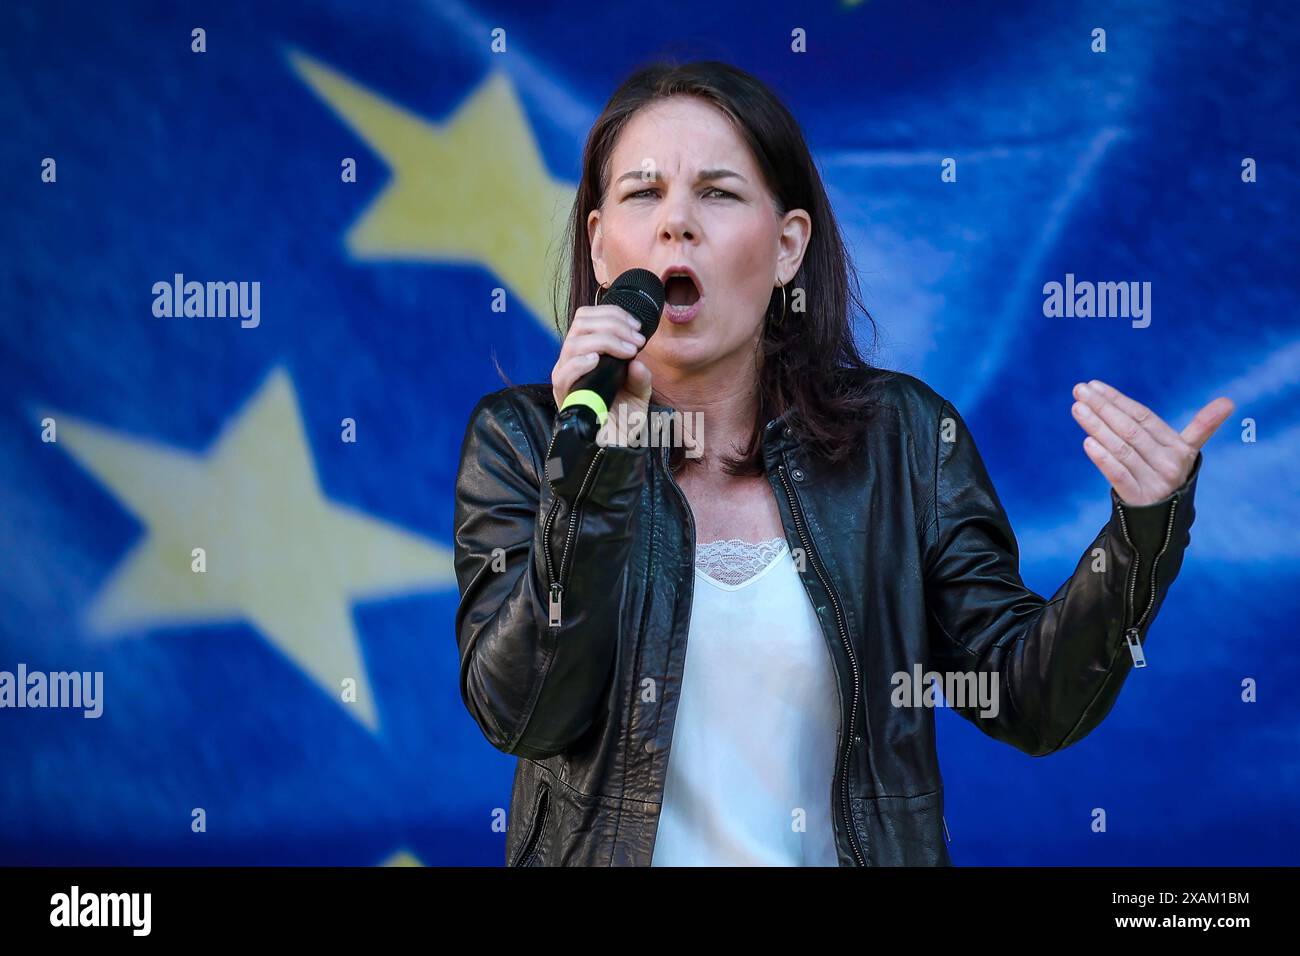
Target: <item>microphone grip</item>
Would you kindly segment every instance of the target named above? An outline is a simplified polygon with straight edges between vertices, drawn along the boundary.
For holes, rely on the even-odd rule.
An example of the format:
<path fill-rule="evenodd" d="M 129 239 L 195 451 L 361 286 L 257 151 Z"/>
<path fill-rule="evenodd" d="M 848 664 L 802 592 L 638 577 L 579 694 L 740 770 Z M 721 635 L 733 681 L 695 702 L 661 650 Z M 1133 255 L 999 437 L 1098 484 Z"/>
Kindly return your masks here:
<path fill-rule="evenodd" d="M 630 360 L 602 353 L 595 368 L 578 379 L 562 403 L 557 419 L 550 455 L 546 463 L 546 474 L 557 494 L 572 498 L 578 494 L 598 447 L 595 438 L 608 413 L 609 406 L 625 383 Z"/>
<path fill-rule="evenodd" d="M 596 367 L 578 379 L 574 384 L 573 391 L 588 390 L 596 392 L 603 400 L 607 408 L 611 405 L 619 391 L 625 384 L 630 361 L 616 356 L 602 353 L 599 357 Z"/>

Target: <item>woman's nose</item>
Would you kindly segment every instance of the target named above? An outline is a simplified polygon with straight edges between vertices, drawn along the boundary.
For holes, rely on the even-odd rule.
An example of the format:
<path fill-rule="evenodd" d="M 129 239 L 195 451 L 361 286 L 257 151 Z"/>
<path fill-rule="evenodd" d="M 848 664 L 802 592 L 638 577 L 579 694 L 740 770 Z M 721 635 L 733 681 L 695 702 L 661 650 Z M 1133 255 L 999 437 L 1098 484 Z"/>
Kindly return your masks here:
<path fill-rule="evenodd" d="M 670 241 L 693 241 L 698 235 L 698 227 L 687 203 L 679 200 L 675 202 L 666 202 L 664 206 L 664 217 L 661 228 L 661 237 Z"/>

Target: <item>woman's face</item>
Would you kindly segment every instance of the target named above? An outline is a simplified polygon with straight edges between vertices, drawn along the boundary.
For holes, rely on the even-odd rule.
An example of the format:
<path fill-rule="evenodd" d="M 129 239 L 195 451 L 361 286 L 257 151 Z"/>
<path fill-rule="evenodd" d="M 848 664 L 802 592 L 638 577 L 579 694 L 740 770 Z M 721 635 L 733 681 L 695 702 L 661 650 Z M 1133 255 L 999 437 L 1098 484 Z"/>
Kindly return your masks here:
<path fill-rule="evenodd" d="M 781 217 L 750 151 L 724 112 L 695 96 L 676 96 L 640 109 L 624 126 L 611 155 L 608 188 L 601 207 L 592 211 L 587 222 L 596 277 L 606 286 L 627 268 L 646 268 L 662 278 L 674 266 L 688 266 L 698 279 L 700 299 L 693 315 L 673 317 L 672 302 L 692 296 L 679 279 L 666 283 L 668 300 L 658 328 L 639 356 L 655 371 L 672 369 L 679 373 L 697 373 L 720 363 L 755 360 L 755 349 L 773 290 L 796 274 L 810 235 L 811 221 L 805 210 L 791 210 Z"/>

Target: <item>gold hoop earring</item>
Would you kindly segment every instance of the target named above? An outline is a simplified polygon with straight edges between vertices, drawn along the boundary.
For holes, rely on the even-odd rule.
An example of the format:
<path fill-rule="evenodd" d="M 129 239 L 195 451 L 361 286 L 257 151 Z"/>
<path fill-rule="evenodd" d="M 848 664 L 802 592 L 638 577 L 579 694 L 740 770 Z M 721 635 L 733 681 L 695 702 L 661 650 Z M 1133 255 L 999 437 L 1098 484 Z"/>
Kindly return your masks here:
<path fill-rule="evenodd" d="M 786 315 L 786 310 L 787 306 L 786 295 L 784 288 L 784 284 L 778 281 L 778 287 L 780 288 L 782 295 L 782 309 L 781 316 L 775 321 L 774 325 L 779 326 L 781 325 Z"/>
<path fill-rule="evenodd" d="M 595 296 L 595 300 L 593 305 L 600 305 L 601 293 L 608 291 L 608 287 L 603 285 L 598 282 L 598 287 Z"/>

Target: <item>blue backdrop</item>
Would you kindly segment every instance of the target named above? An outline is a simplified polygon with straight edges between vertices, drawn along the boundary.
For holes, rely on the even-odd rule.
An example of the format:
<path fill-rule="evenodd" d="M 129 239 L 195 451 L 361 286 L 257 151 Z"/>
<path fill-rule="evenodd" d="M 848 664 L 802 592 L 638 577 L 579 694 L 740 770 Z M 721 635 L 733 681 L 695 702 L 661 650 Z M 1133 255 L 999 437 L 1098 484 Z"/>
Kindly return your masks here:
<path fill-rule="evenodd" d="M 1150 405 L 1178 429 L 1214 395 L 1231 396 L 1238 410 L 1207 446 L 1188 558 L 1117 706 L 1098 732 L 1050 760 L 1030 759 L 941 710 L 938 731 L 955 863 L 1295 864 L 1300 843 L 1300 657 L 1295 653 L 1300 553 L 1296 177 L 1300 19 L 1291 3 L 860 2 L 607 4 L 371 3 L 7 4 L 0 16 L 0 343 L 0 670 L 103 672 L 102 716 L 71 709 L 0 709 L 0 863 L 501 863 L 513 759 L 488 746 L 459 699 L 451 565 L 453 486 L 466 417 L 478 396 L 499 387 L 493 355 L 514 381 L 547 381 L 557 350 L 547 298 L 558 224 L 571 199 L 584 135 L 614 86 L 636 63 L 662 53 L 727 59 L 769 81 L 799 118 L 831 193 L 884 339 L 876 362 L 921 375 L 967 417 L 1020 538 L 1026 582 L 1050 595 L 1107 517 L 1107 489 L 1069 412 L 1074 382 L 1100 377 Z M 1151 320 L 1044 316 L 1044 283 L 1076 280 L 1151 282 Z M 244 317 L 166 316 L 176 274 L 188 282 L 247 282 Z M 1106 832 L 1092 831 L 1093 809 L 1107 810 Z M 791 51 L 793 30 L 806 30 L 806 52 Z"/>

